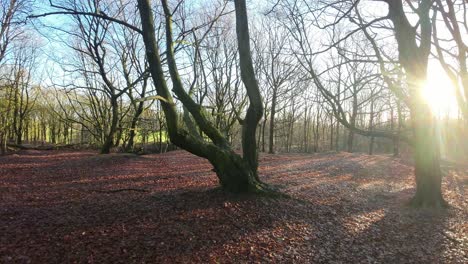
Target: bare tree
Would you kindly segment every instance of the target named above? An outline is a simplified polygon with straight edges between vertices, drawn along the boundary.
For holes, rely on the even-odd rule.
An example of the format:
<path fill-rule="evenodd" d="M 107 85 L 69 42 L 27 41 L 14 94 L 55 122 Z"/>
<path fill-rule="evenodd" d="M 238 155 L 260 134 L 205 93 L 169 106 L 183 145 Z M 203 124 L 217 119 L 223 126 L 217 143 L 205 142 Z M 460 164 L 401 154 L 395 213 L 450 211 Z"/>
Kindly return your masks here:
<path fill-rule="evenodd" d="M 25 121 L 31 110 L 35 101 L 36 95 L 33 94 L 32 80 L 31 82 L 32 76 L 31 71 L 36 65 L 35 55 L 36 47 L 25 44 L 15 50 L 14 63 L 12 66 L 9 85 L 13 90 L 12 96 L 13 110 L 13 116 L 12 127 L 14 131 L 16 144 L 21 145 L 23 140 L 24 129 Z"/>
<path fill-rule="evenodd" d="M 23 22 L 29 10 L 30 0 L 0 0 L 0 19 L 1 23 L 0 34 L 0 63 L 5 64 L 5 59 L 12 49 L 11 46 L 14 42 L 17 39 L 24 33 Z M 13 108 L 12 96 L 16 96 L 18 98 L 17 94 L 9 84 L 3 83 L 0 88 L 0 112 L 1 116 L 0 121 L 0 153 L 3 154 L 7 152 L 8 131 L 13 123 L 10 120 Z M 13 130 L 17 131 L 19 130 L 15 129 Z"/>
<path fill-rule="evenodd" d="M 257 150 L 255 137 L 257 125 L 263 113 L 263 106 L 258 85 L 254 73 L 250 49 L 247 13 L 245 1 L 241 0 L 235 1 L 237 39 L 239 48 L 241 77 L 246 89 L 250 103 L 243 124 L 242 137 L 243 157 L 241 157 L 232 150 L 228 142 L 208 119 L 202 108 L 193 100 L 185 90 L 181 81 L 174 54 L 174 45 L 172 27 L 172 13 L 166 0 L 162 0 L 166 25 L 166 49 L 168 66 L 172 83 L 172 90 L 191 114 L 199 128 L 210 138 L 212 142 L 206 142 L 191 134 L 180 126 L 178 122 L 178 116 L 173 99 L 166 82 L 160 56 L 159 48 L 157 44 L 154 27 L 154 20 L 149 0 L 139 0 L 138 5 L 142 26 L 143 36 L 152 77 L 158 94 L 162 101 L 162 107 L 165 113 L 170 138 L 172 142 L 194 154 L 208 159 L 213 165 L 222 186 L 227 190 L 234 192 L 255 192 L 266 189 L 259 179 L 257 172 L 258 163 L 257 158 Z"/>
<path fill-rule="evenodd" d="M 268 90 L 271 94 L 271 104 L 269 118 L 269 142 L 268 153 L 274 153 L 275 123 L 275 115 L 278 110 L 278 100 L 281 99 L 284 101 L 286 94 L 291 87 L 287 87 L 287 82 L 291 80 L 298 67 L 294 61 L 294 57 L 286 54 L 285 55 L 288 42 L 288 32 L 280 27 L 280 24 L 271 19 L 265 18 L 262 24 L 263 37 L 266 35 L 266 43 L 261 43 L 261 45 L 266 45 L 266 50 L 263 46 L 258 48 L 263 50 L 262 59 L 261 70 L 264 74 Z"/>
<path fill-rule="evenodd" d="M 421 92 L 422 86 L 426 79 L 428 59 L 430 53 L 432 28 L 430 13 L 432 0 L 423 0 L 418 3 L 407 2 L 409 11 L 404 7 L 403 1 L 382 1 L 387 4 L 389 12 L 387 16 L 373 18 L 365 22 L 360 18 L 356 2 L 348 1 L 327 4 L 313 8 L 309 5 L 296 2 L 284 5 L 286 15 L 291 26 L 291 34 L 299 48 L 299 52 L 297 56 L 302 58 L 302 65 L 308 72 L 321 92 L 332 108 L 335 116 L 339 122 L 349 129 L 366 136 L 379 136 L 393 138 L 404 138 L 391 132 L 360 129 L 347 120 L 346 116 L 335 95 L 329 91 L 320 79 L 320 74 L 313 60 L 317 55 L 333 49 L 358 32 L 363 32 L 375 51 L 375 56 L 383 77 L 389 89 L 401 100 L 408 104 L 410 110 L 413 136 L 411 141 L 413 146 L 415 162 L 416 187 L 416 194 L 412 201 L 413 206 L 441 206 L 446 205 L 442 197 L 439 145 L 435 132 L 432 112 L 422 97 Z M 408 89 L 407 93 L 397 86 L 390 73 L 385 66 L 387 60 L 374 38 L 368 30 L 370 26 L 385 20 L 390 20 L 398 49 L 398 62 L 404 70 L 404 77 L 405 85 Z M 352 23 L 354 18 L 350 15 L 354 9 L 360 22 L 358 28 L 350 30 L 346 35 L 340 36 L 334 31 L 332 44 L 327 46 L 322 50 L 318 50 L 311 42 L 309 35 L 311 31 L 307 26 L 311 20 L 306 19 L 307 14 L 322 11 L 329 8 L 332 12 L 326 14 L 335 18 L 331 24 L 326 20 L 315 17 L 316 27 L 323 28 L 331 27 L 335 28 L 346 16 Z M 408 17 L 408 11 L 416 13 L 417 23 L 412 25 Z M 327 22 L 326 26 L 319 25 L 322 20 Z"/>
<path fill-rule="evenodd" d="M 468 19 L 466 14 L 468 7 L 468 2 L 461 0 L 435 0 L 432 28 L 433 30 L 433 41 L 437 57 L 443 68 L 451 80 L 455 89 L 458 105 L 464 117 L 466 127 L 468 127 L 468 67 L 467 63 L 468 55 L 468 44 L 465 37 L 468 32 Z M 440 34 L 438 28 L 448 32 L 451 37 L 451 41 L 447 41 L 445 36 Z M 437 18 L 440 13 L 443 23 L 437 22 Z"/>

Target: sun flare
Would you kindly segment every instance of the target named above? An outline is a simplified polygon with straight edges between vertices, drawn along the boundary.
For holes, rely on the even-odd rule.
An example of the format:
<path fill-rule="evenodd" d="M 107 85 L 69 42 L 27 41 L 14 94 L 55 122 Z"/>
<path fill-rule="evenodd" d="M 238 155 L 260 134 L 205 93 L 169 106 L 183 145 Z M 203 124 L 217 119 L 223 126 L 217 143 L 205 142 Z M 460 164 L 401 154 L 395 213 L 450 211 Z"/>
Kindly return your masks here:
<path fill-rule="evenodd" d="M 427 80 L 425 84 L 422 89 L 422 94 L 424 98 L 427 102 L 436 116 L 441 117 L 452 116 L 452 117 L 457 115 L 458 109 L 455 93 L 455 89 L 451 81 L 442 68 L 439 64 L 430 64 L 429 66 Z"/>

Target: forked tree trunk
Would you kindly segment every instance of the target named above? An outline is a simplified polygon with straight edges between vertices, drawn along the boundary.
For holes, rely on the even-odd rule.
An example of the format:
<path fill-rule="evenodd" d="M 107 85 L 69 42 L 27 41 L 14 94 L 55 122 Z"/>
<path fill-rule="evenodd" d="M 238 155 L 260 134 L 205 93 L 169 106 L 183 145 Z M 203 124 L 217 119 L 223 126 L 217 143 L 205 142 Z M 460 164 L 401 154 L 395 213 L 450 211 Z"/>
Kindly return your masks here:
<path fill-rule="evenodd" d="M 215 155 L 211 155 L 208 159 L 214 167 L 221 186 L 224 190 L 235 193 L 256 192 L 265 188 L 266 187 L 259 179 L 257 173 L 250 168 L 250 167 L 241 157 L 230 150 L 227 149 L 223 151 L 217 151 Z"/>
<path fill-rule="evenodd" d="M 167 0 L 161 0 L 165 15 L 166 25 L 166 42 L 167 48 L 166 55 L 173 88 L 172 90 L 187 109 L 202 132 L 210 138 L 212 142 L 205 141 L 191 134 L 181 126 L 173 99 L 166 82 L 155 34 L 154 20 L 150 0 L 138 0 L 138 9 L 140 14 L 142 26 L 142 33 L 151 75 L 158 95 L 165 99 L 161 103 L 167 123 L 167 130 L 172 143 L 198 156 L 208 159 L 214 167 L 221 185 L 225 190 L 236 193 L 243 192 L 258 192 L 265 191 L 267 186 L 261 183 L 257 174 L 258 163 L 256 137 L 256 129 L 263 112 L 263 107 L 257 82 L 255 78 L 250 51 L 247 14 L 245 0 L 236 0 L 235 3 L 237 36 L 238 40 L 240 59 L 241 77 L 246 89 L 250 104 L 242 125 L 242 138 L 243 156 L 236 154 L 231 148 L 228 142 L 208 119 L 203 111 L 185 91 L 179 76 L 173 52 L 172 27 L 172 14 L 168 7 Z"/>

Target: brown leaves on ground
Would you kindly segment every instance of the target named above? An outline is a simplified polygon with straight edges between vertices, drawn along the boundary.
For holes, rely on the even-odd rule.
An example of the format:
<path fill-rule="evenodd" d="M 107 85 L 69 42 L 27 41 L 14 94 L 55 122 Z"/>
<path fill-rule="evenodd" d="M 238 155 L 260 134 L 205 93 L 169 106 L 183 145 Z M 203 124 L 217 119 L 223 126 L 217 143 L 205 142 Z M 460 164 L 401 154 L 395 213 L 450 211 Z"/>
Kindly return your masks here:
<path fill-rule="evenodd" d="M 26 151 L 19 155 L 0 158 L 0 263 L 185 263 L 192 262 L 215 263 L 250 263 L 254 262 L 311 263 L 323 262 L 362 263 L 384 262 L 391 263 L 430 263 L 439 262 L 468 263 L 467 172 L 451 171 L 444 177 L 444 195 L 451 205 L 450 209 L 443 211 L 414 210 L 404 206 L 414 192 L 412 168 L 400 160 L 387 156 L 339 153 L 308 155 L 262 155 L 260 173 L 265 182 L 278 186 L 292 198 L 271 198 L 246 195 L 234 196 L 217 189 L 217 179 L 208 162 L 182 151 L 176 151 L 161 155 L 136 156 L 119 154 L 100 156 L 90 152 Z"/>

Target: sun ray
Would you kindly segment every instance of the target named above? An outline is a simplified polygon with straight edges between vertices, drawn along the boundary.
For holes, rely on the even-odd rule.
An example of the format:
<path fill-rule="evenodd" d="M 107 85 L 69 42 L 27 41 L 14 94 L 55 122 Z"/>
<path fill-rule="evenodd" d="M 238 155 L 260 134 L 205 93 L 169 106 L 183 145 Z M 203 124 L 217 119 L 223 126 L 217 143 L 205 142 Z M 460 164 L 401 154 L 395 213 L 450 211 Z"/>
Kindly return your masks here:
<path fill-rule="evenodd" d="M 441 66 L 437 63 L 429 63 L 428 74 L 427 80 L 425 84 L 422 89 L 422 94 L 424 98 L 427 102 L 431 108 L 433 112 L 438 118 L 449 117 L 455 117 L 458 112 L 458 107 L 455 93 L 455 89 L 451 81 Z"/>

